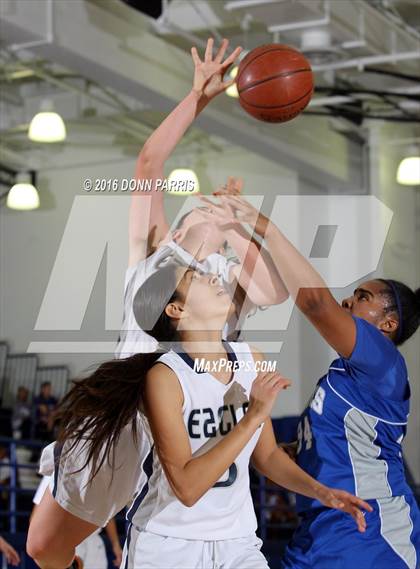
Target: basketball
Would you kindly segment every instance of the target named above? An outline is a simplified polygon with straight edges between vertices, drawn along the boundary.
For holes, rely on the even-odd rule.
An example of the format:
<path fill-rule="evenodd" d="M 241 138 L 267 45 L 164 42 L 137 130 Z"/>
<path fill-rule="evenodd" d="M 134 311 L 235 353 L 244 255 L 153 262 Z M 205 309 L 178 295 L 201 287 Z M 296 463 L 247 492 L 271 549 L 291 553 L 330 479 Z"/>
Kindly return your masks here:
<path fill-rule="evenodd" d="M 308 61 L 299 51 L 287 45 L 277 44 L 268 44 L 256 48 L 246 55 L 240 64 L 237 77 L 237 86 L 240 104 L 247 113 L 260 120 L 267 122 L 285 122 L 294 118 L 303 111 L 310 101 L 314 87 L 312 70 Z"/>

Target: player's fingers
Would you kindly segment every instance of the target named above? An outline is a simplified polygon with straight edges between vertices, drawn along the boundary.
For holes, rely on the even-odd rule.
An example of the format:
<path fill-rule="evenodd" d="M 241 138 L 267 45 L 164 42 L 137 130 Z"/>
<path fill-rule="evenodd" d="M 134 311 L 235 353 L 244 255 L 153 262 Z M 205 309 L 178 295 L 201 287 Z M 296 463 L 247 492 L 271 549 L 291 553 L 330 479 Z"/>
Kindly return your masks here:
<path fill-rule="evenodd" d="M 281 379 L 277 380 L 276 386 L 279 390 L 286 389 L 292 385 L 292 381 L 286 378 L 279 378 Z"/>
<path fill-rule="evenodd" d="M 290 379 L 281 375 L 280 373 L 276 372 L 274 382 L 275 380 L 275 385 L 279 386 L 281 388 L 289 387 L 292 383 Z"/>
<path fill-rule="evenodd" d="M 235 220 L 240 223 L 245 224 L 249 222 L 248 216 L 244 215 L 237 215 L 236 213 L 235 218 Z"/>
<path fill-rule="evenodd" d="M 259 372 L 255 381 L 257 381 L 262 384 L 263 384 L 267 383 L 277 375 L 279 375 L 274 372 Z"/>
<path fill-rule="evenodd" d="M 207 42 L 204 59 L 205 62 L 208 62 L 212 61 L 213 48 L 214 40 L 213 38 L 209 38 Z"/>
<path fill-rule="evenodd" d="M 224 38 L 222 42 L 214 59 L 215 62 L 220 63 L 221 63 L 226 52 L 226 50 L 229 44 L 229 40 L 225 38 Z"/>
<path fill-rule="evenodd" d="M 355 519 L 358 529 L 361 533 L 365 531 L 367 526 L 365 518 L 363 514 L 359 509 L 355 508 L 351 511 L 351 516 Z"/>
<path fill-rule="evenodd" d="M 243 185 L 244 181 L 242 177 L 240 177 L 235 179 L 235 188 L 234 188 L 237 193 L 240 194 L 243 188 Z"/>
<path fill-rule="evenodd" d="M 353 496 L 352 497 L 352 503 L 353 503 L 355 507 L 362 508 L 370 512 L 374 511 L 373 510 L 372 506 L 363 500 L 357 497 Z"/>
<path fill-rule="evenodd" d="M 277 388 L 278 390 L 283 389 L 291 385 L 291 381 L 285 378 L 276 372 L 272 372 L 266 374 L 262 381 L 262 384 L 268 387 L 273 388 Z"/>
<path fill-rule="evenodd" d="M 238 209 L 243 209 L 241 210 L 249 209 L 250 205 L 246 202 L 245 202 L 241 196 L 237 195 L 231 195 L 231 194 L 228 196 L 231 203 L 236 205 Z"/>
<path fill-rule="evenodd" d="M 204 195 L 200 193 L 197 193 L 196 196 L 202 201 L 212 203 L 211 200 Z"/>
<path fill-rule="evenodd" d="M 225 70 L 234 62 L 241 52 L 242 51 L 242 47 L 238 46 L 232 53 L 231 55 L 226 58 L 222 65 L 223 65 L 223 69 Z"/>
<path fill-rule="evenodd" d="M 191 53 L 195 66 L 197 66 L 202 63 L 202 62 L 198 54 L 196 47 L 195 46 L 191 48 Z"/>
<path fill-rule="evenodd" d="M 206 197 L 202 195 L 198 195 L 197 193 L 197 197 L 210 208 L 217 207 L 215 203 Z M 200 210 L 198 211 L 203 211 L 201 210 Z"/>

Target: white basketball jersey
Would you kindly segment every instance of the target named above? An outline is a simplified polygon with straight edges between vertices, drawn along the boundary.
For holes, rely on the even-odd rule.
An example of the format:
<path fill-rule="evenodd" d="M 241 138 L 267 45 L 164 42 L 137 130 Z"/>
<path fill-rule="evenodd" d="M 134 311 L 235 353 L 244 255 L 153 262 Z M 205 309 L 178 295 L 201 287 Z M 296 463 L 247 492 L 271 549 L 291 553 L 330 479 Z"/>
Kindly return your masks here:
<path fill-rule="evenodd" d="M 244 537 L 255 532 L 257 524 L 249 487 L 249 461 L 262 429 L 262 425 L 256 432 L 231 466 L 215 485 L 191 507 L 184 506 L 176 497 L 172 491 L 157 455 L 156 450 L 153 446 L 142 464 L 147 480 L 136 496 L 127 515 L 128 520 L 139 529 L 166 536 L 188 539 L 209 540 L 220 540 Z M 238 369 L 229 383 L 225 385 L 209 373 L 194 371 L 194 361 L 186 354 L 178 354 L 171 350 L 158 358 L 176 373 L 184 395 L 183 418 L 189 436 L 193 457 L 205 453 L 230 432 L 246 411 L 251 387 L 256 376 L 253 357 L 248 344 L 241 342 L 224 342 L 230 359 Z M 149 429 L 146 418 L 144 428 Z"/>
<path fill-rule="evenodd" d="M 231 267 L 238 263 L 229 261 L 222 255 L 214 252 L 201 262 L 196 261 L 192 255 L 174 242 L 171 241 L 158 249 L 151 255 L 134 266 L 127 269 L 125 278 L 124 313 L 120 335 L 115 353 L 115 358 L 124 358 L 140 352 L 154 352 L 157 348 L 157 341 L 140 328 L 135 318 L 133 310 L 133 301 L 136 293 L 141 285 L 154 273 L 172 259 L 177 259 L 187 266 L 190 265 L 206 273 L 218 274 L 223 282 L 227 284 Z M 226 326 L 224 332 L 224 338 L 231 332 Z"/>

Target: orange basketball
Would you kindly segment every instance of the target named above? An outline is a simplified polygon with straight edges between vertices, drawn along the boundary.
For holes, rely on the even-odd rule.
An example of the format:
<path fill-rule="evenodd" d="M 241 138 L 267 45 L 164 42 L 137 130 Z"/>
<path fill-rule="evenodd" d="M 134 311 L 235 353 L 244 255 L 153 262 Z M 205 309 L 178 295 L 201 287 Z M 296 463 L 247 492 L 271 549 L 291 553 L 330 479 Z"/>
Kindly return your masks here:
<path fill-rule="evenodd" d="M 277 44 L 267 44 L 254 49 L 240 63 L 236 81 L 240 103 L 244 110 L 257 119 L 268 122 L 285 122 L 291 120 L 304 110 L 311 98 L 314 86 L 313 75 L 309 62 L 299 51 L 287 45 Z"/>

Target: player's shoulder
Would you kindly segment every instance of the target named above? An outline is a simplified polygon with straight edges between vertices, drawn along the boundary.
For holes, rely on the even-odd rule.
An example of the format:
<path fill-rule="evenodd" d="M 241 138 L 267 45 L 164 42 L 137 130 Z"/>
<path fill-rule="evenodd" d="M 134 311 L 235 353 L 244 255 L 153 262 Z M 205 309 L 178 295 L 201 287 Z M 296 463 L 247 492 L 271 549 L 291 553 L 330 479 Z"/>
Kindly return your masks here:
<path fill-rule="evenodd" d="M 151 366 L 147 371 L 145 376 L 147 380 L 151 380 L 155 382 L 159 381 L 160 382 L 166 382 L 171 381 L 175 378 L 177 378 L 177 376 L 173 369 L 172 369 L 162 361 L 158 361 Z"/>
<path fill-rule="evenodd" d="M 145 392 L 148 399 L 174 402 L 178 401 L 183 402 L 183 393 L 177 374 L 166 364 L 158 361 L 145 373 Z"/>

